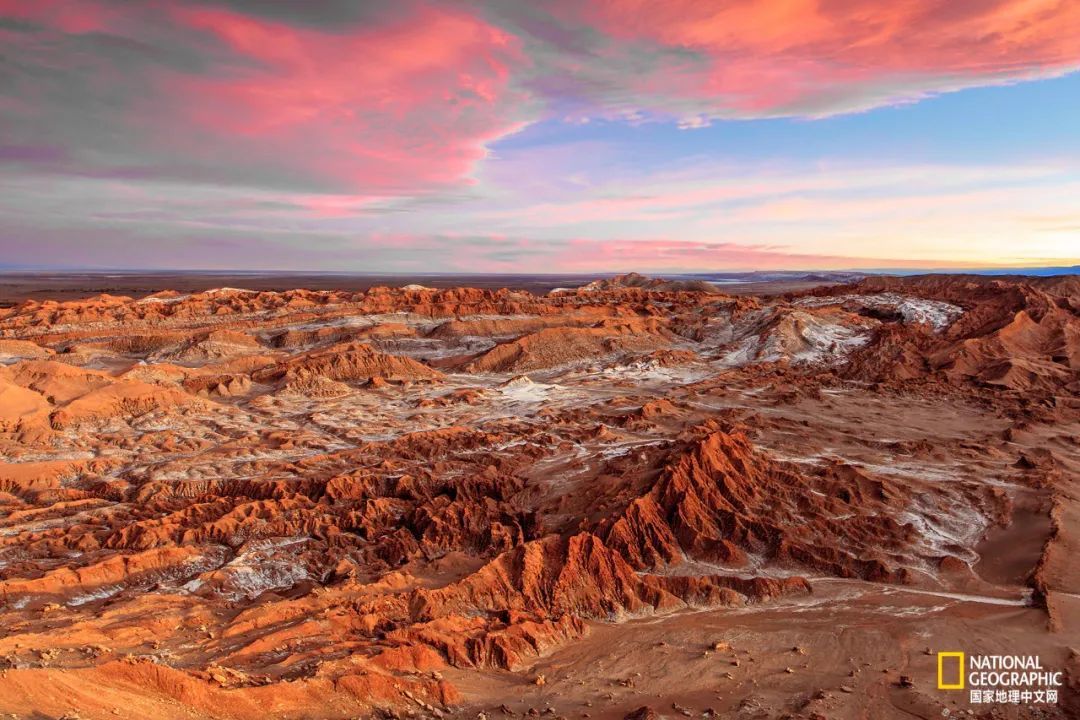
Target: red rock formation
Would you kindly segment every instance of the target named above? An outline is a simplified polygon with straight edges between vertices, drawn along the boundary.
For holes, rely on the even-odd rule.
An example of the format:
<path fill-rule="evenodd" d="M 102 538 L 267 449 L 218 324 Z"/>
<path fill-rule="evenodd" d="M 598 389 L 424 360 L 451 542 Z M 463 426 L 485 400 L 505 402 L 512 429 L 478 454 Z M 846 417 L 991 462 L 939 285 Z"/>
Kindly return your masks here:
<path fill-rule="evenodd" d="M 276 380 L 319 376 L 338 381 L 365 381 L 374 378 L 395 381 L 431 381 L 440 379 L 441 373 L 409 358 L 392 356 L 377 351 L 364 343 L 345 343 L 299 355 L 275 366 L 256 372 L 253 378 L 259 382 L 268 382 Z"/>
<path fill-rule="evenodd" d="M 526 372 L 599 357 L 621 351 L 651 349 L 667 344 L 661 324 L 654 322 L 614 322 L 587 328 L 548 328 L 499 345 L 467 365 L 466 370 L 473 372 Z"/>
<path fill-rule="evenodd" d="M 166 388 L 137 381 L 121 380 L 104 387 L 98 388 L 78 397 L 52 413 L 50 420 L 55 428 L 67 428 L 91 421 L 120 416 L 135 417 L 152 411 L 183 407 L 201 406 L 200 402 L 188 394 L 176 389 Z"/>
<path fill-rule="evenodd" d="M 1005 279 L 979 277 L 923 276 L 908 278 L 872 277 L 854 285 L 812 292 L 816 297 L 832 294 L 854 295 L 890 292 L 957 304 L 964 312 L 940 334 L 923 329 L 888 325 L 881 328 L 870 345 L 855 356 L 846 375 L 875 380 L 902 380 L 933 377 L 956 383 L 974 383 L 1043 394 L 1080 391 L 1080 310 L 1077 299 L 1076 277 Z"/>
<path fill-rule="evenodd" d="M 1077 589 L 1072 564 L 1076 519 L 1071 482 L 1078 458 L 1069 408 L 1076 395 L 1077 290 L 1074 283 L 977 279 L 879 279 L 799 296 L 732 298 L 627 278 L 542 297 L 523 292 L 376 288 L 364 293 L 223 291 L 133 299 L 104 296 L 74 303 L 31 302 L 0 312 L 0 348 L 14 364 L 0 368 L 0 563 L 0 667 L 0 712 L 17 697 L 19 713 L 64 714 L 40 688 L 59 684 L 92 717 L 112 715 L 88 687 L 155 717 L 164 709 L 210 713 L 226 702 L 239 718 L 311 714 L 351 718 L 385 705 L 427 716 L 499 686 L 507 699 L 542 671 L 562 693 L 573 674 L 610 651 L 611 624 L 651 615 L 635 629 L 692 627 L 699 617 L 685 611 L 773 603 L 808 610 L 819 600 L 849 627 L 842 652 L 814 654 L 813 660 L 844 677 L 831 656 L 879 662 L 849 639 L 865 637 L 875 593 L 898 605 L 903 582 L 928 623 L 959 597 L 1014 598 L 1028 582 L 1055 628 L 1068 631 Z M 1028 563 L 1009 585 L 995 585 L 979 555 L 987 538 Z M 820 325 L 857 332 L 866 345 L 844 348 L 810 342 Z M 897 304 L 912 299 L 957 305 L 938 325 Z M 779 614 L 759 626 L 745 607 L 738 618 L 758 635 L 777 632 Z M 857 610 L 811 585 L 862 592 Z M 754 679 L 777 678 L 771 638 Z M 748 339 L 761 351 L 737 368 L 729 357 Z M 976 602 L 955 602 L 968 628 L 977 624 Z M 704 642 L 670 656 L 681 663 L 708 650 Z M 1042 611 L 1014 603 L 1009 618 Z M 642 702 L 627 693 L 618 714 Z M 128 655 L 155 656 L 157 661 L 118 661 Z M 546 658 L 571 644 L 573 657 Z"/>

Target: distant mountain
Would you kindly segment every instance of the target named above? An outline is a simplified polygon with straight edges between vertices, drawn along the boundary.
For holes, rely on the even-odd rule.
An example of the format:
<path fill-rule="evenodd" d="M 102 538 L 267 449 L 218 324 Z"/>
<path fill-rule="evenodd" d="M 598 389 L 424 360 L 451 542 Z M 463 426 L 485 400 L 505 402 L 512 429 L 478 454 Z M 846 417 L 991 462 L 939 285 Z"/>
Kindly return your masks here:
<path fill-rule="evenodd" d="M 672 278 L 654 278 L 634 272 L 624 274 L 591 282 L 580 289 L 584 291 L 602 291 L 621 288 L 635 288 L 654 291 L 685 291 L 718 292 L 718 288 L 704 279 L 695 277 L 691 278 L 676 276 Z"/>
<path fill-rule="evenodd" d="M 867 272 L 843 271 L 744 271 L 737 272 L 703 273 L 672 275 L 671 278 L 702 280 L 706 282 L 720 284 L 772 282 L 783 281 L 801 281 L 834 283 L 855 282 L 867 276 Z"/>
<path fill-rule="evenodd" d="M 1070 266 L 1032 267 L 1022 268 L 1004 268 L 961 270 L 933 271 L 920 270 L 909 273 L 894 272 L 893 274 L 968 274 L 1002 276 L 1041 276 L 1039 277 L 1066 275 L 1080 275 L 1080 264 Z"/>

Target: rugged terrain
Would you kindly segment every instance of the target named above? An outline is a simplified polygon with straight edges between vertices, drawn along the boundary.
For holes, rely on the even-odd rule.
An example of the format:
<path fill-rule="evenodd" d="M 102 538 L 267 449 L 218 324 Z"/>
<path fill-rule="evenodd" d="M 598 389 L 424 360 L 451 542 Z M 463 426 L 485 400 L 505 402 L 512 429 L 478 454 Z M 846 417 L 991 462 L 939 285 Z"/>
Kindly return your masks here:
<path fill-rule="evenodd" d="M 632 275 L 549 292 L 410 286 L 349 291 L 219 289 L 56 301 L 31 299 L 0 311 L 0 711 L 21 717 L 146 718 L 554 717 L 682 717 L 799 718 L 1076 717 L 1080 704 L 1080 278 L 876 277 L 776 296 L 726 294 L 705 283 L 652 281 Z M 935 687 L 935 649 L 1032 654 L 1067 672 L 1068 685 L 1058 705 L 984 708 Z"/>

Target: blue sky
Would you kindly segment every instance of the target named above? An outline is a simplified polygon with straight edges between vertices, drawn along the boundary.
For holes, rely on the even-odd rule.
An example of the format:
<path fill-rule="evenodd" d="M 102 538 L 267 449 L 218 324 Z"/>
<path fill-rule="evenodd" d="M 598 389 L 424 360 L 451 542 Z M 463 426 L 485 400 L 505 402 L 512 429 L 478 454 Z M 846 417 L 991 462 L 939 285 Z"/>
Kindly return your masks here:
<path fill-rule="evenodd" d="M 901 162 L 916 159 L 981 164 L 991 161 L 1027 161 L 1041 158 L 1077 160 L 1080 148 L 1080 73 L 1062 77 L 1005 86 L 974 88 L 911 103 L 821 119 L 789 118 L 718 122 L 706 128 L 686 131 L 669 122 L 628 123 L 621 121 L 604 121 L 581 125 L 554 118 L 539 122 L 491 145 L 496 154 L 575 142 L 611 143 L 623 147 L 627 158 L 649 165 L 661 165 L 673 159 L 707 155 L 752 161 L 798 158 L 810 160 L 845 157 L 852 159 Z"/>

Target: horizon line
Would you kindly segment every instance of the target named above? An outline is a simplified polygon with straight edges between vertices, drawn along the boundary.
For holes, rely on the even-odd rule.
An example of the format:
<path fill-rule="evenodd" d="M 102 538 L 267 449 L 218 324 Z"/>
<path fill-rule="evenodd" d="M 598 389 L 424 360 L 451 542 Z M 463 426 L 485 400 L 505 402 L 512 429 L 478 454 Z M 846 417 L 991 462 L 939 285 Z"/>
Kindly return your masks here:
<path fill-rule="evenodd" d="M 1034 271 L 1056 271 L 1062 274 L 1080 274 L 1080 259 L 1073 264 L 1033 265 L 974 265 L 924 268 L 920 267 L 832 268 L 826 269 L 801 267 L 758 269 L 723 269 L 667 270 L 659 269 L 582 271 L 566 272 L 509 272 L 381 270 L 369 271 L 296 269 L 262 269 L 252 270 L 237 268 L 162 268 L 52 267 L 48 266 L 0 268 L 0 275 L 38 274 L 43 273 L 66 274 L 164 275 L 168 274 L 241 275 L 311 275 L 383 277 L 390 276 L 469 277 L 589 277 L 601 275 L 612 276 L 637 273 L 656 277 L 679 276 L 782 274 L 934 274 L 995 273 L 1024 275 Z"/>

